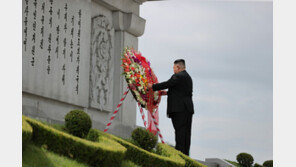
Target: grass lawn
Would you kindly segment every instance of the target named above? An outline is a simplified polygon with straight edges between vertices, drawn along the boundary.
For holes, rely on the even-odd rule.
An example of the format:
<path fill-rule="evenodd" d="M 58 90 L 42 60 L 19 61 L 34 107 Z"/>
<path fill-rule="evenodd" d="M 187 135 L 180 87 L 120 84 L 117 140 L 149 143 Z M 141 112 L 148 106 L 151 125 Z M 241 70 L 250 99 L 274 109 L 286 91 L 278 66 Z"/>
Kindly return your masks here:
<path fill-rule="evenodd" d="M 81 163 L 67 157 L 62 156 L 58 154 L 48 151 L 46 149 L 38 147 L 33 144 L 29 144 L 24 147 L 22 154 L 22 167 L 89 167 L 87 164 Z M 130 161 L 125 160 L 124 162 L 123 160 L 121 167 L 142 167 L 137 165 Z"/>
<path fill-rule="evenodd" d="M 71 166 L 72 167 L 89 167 L 88 165 L 84 164 L 63 156 L 61 156 L 52 152 L 46 150 L 46 149 L 38 147 L 32 144 L 28 144 L 28 145 L 24 147 L 22 154 L 22 167 L 67 167 Z"/>

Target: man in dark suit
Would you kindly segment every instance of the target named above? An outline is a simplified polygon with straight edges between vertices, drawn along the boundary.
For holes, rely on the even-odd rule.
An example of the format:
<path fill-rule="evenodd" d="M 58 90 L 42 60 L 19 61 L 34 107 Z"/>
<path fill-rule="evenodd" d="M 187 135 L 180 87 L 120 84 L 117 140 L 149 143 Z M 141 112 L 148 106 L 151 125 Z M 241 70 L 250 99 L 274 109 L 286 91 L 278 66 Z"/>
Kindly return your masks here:
<path fill-rule="evenodd" d="M 189 156 L 191 137 L 192 116 L 194 113 L 194 109 L 192 99 L 192 80 L 190 76 L 185 69 L 186 69 L 185 65 L 185 61 L 183 59 L 179 59 L 174 62 L 173 70 L 174 68 L 174 73 L 168 81 L 163 82 L 155 84 L 148 84 L 148 88 L 152 88 L 154 92 L 161 90 L 168 89 L 167 94 L 168 95 L 167 102 L 167 116 L 172 119 L 172 123 L 175 130 L 175 138 L 176 144 L 175 148 L 180 151 Z"/>

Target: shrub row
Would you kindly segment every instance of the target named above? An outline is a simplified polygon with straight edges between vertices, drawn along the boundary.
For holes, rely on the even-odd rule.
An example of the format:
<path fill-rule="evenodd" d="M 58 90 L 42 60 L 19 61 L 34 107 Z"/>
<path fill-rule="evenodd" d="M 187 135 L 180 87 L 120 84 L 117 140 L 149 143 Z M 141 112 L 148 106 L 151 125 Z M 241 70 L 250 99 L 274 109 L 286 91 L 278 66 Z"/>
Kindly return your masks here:
<path fill-rule="evenodd" d="M 25 120 L 24 116 L 22 116 L 22 142 L 23 146 L 30 142 L 31 138 L 32 138 L 32 134 L 33 130 L 29 123 Z"/>
<path fill-rule="evenodd" d="M 158 155 L 147 151 L 139 147 L 128 142 L 113 135 L 99 131 L 97 130 L 101 138 L 101 136 L 105 136 L 109 139 L 115 140 L 116 141 L 122 145 L 126 147 L 127 151 L 125 155 L 125 159 L 129 160 L 143 167 L 183 167 L 185 166 L 185 162 L 182 158 L 178 158 L 175 154 L 168 154 L 167 157 L 165 156 Z"/>
<path fill-rule="evenodd" d="M 175 158 L 173 159 L 181 159 L 185 160 L 185 167 L 206 167 L 206 166 L 200 163 L 195 160 L 192 159 L 186 155 L 179 151 L 166 144 L 159 143 L 157 146 L 157 151 L 162 155 L 173 157 Z"/>
<path fill-rule="evenodd" d="M 24 116 L 22 117 L 29 122 L 33 128 L 33 142 L 50 150 L 88 164 L 92 166 L 120 166 L 123 159 L 129 160 L 143 167 L 167 167 L 165 166 L 172 167 L 206 167 L 205 166 L 178 151 L 166 144 L 158 144 L 156 154 L 147 151 L 133 144 L 113 135 L 94 129 L 92 129 L 87 137 L 88 141 L 55 129 L 40 122 Z M 32 135 L 32 127 L 31 129 L 31 137 Z M 97 142 L 90 142 L 95 141 Z"/>
<path fill-rule="evenodd" d="M 36 120 L 25 117 L 25 118 L 32 127 L 33 129 L 33 134 L 32 139 L 34 143 L 38 145 L 46 148 L 49 150 L 57 153 L 77 160 L 88 164 L 91 166 L 99 166 L 106 167 L 112 166 L 117 167 L 115 166 L 120 166 L 124 157 L 126 150 L 123 146 L 113 141 L 107 140 L 109 141 L 103 139 L 102 142 L 93 142 L 73 136 L 50 127 Z"/>

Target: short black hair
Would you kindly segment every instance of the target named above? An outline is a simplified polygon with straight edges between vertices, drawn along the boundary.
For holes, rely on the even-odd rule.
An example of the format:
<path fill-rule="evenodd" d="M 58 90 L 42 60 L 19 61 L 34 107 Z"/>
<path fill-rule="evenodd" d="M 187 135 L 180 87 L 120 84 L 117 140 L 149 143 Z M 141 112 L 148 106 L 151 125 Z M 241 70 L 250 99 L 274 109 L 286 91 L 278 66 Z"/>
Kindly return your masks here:
<path fill-rule="evenodd" d="M 178 59 L 174 61 L 174 64 L 177 64 L 184 68 L 186 67 L 185 64 L 185 60 L 183 59 Z"/>

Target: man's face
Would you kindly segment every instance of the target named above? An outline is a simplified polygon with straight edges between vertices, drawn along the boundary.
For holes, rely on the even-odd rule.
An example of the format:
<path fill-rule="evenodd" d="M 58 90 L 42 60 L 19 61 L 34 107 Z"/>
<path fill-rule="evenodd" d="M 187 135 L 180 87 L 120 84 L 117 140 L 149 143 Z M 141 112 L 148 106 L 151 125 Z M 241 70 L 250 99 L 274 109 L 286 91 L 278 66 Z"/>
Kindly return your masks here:
<path fill-rule="evenodd" d="M 178 65 L 174 64 L 173 69 L 175 74 L 179 72 L 179 68 L 180 69 Z"/>

